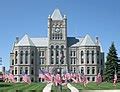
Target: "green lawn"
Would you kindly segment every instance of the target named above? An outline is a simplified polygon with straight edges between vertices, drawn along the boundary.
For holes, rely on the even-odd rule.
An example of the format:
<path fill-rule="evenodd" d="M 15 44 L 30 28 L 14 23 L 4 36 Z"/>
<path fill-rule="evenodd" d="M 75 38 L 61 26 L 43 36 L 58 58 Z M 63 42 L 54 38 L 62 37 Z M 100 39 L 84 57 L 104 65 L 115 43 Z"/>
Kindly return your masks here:
<path fill-rule="evenodd" d="M 104 82 L 97 86 L 96 83 L 95 83 L 91 82 L 93 83 L 89 83 L 88 82 L 87 87 L 85 87 L 81 84 L 72 84 L 73 86 L 80 90 L 84 90 L 82 89 L 87 90 L 111 90 L 114 89 L 112 90 L 116 89 L 120 89 L 120 83 L 117 83 L 116 87 L 113 86 L 113 83 Z"/>
<path fill-rule="evenodd" d="M 6 83 L 0 82 L 0 92 L 24 92 L 22 91 L 27 92 L 42 92 L 43 88 L 47 85 L 44 83 L 32 83 L 29 85 L 30 84 L 20 83 L 13 84 L 9 83 Z M 77 89 L 82 90 L 107 90 L 114 89 L 112 90 L 116 89 L 120 89 L 120 83 L 117 83 L 117 85 L 115 88 L 112 83 L 106 83 L 104 82 L 102 83 L 98 86 L 97 87 L 96 83 L 88 83 L 87 87 L 85 87 L 81 84 L 77 84 L 73 83 L 71 84 L 77 88 Z M 59 90 L 60 88 L 53 85 L 52 88 L 52 92 L 59 92 Z M 66 86 L 62 86 L 62 90 L 64 90 L 61 92 L 70 92 L 70 91 Z M 19 91 L 16 91 L 17 90 Z"/>
<path fill-rule="evenodd" d="M 7 92 L 5 91 L 10 92 L 16 92 L 16 90 L 19 90 L 19 92 L 25 91 L 23 92 L 29 92 L 31 90 L 33 92 L 33 91 L 36 92 L 42 92 L 43 88 L 47 85 L 44 83 L 32 83 L 29 85 L 30 84 L 20 83 L 13 84 L 9 83 L 1 83 L 0 81 L 0 92 Z"/>

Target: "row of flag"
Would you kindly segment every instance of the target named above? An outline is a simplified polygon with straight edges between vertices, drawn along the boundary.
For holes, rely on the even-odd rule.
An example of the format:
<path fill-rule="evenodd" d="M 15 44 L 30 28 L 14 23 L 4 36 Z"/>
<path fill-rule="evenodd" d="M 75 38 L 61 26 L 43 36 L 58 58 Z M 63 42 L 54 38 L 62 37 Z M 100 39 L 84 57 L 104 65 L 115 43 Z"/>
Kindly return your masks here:
<path fill-rule="evenodd" d="M 16 83 L 17 81 L 16 82 L 15 77 L 12 73 L 12 68 L 10 68 L 8 72 L 4 73 L 0 76 L 1 80 L 2 78 L 4 82 Z M 30 77 L 26 74 L 24 73 L 26 72 L 22 72 L 21 78 L 22 76 L 22 82 L 25 83 L 30 84 L 31 82 L 31 81 Z"/>
<path fill-rule="evenodd" d="M 84 85 L 85 87 L 88 82 L 88 79 L 87 78 L 84 74 L 82 75 L 78 73 L 79 74 L 72 73 L 68 73 L 60 75 L 61 74 L 52 74 L 46 71 L 47 70 L 41 70 L 40 68 L 39 73 L 39 78 L 43 79 L 47 82 L 52 82 L 57 85 L 61 84 L 60 85 L 63 83 L 68 83 L 66 82 L 71 81 L 75 83 L 83 83 Z M 10 68 L 9 73 L 5 73 L 2 75 L 0 77 L 1 79 L 2 77 L 3 81 L 8 82 L 16 83 L 15 77 L 14 76 L 11 71 L 11 70 Z M 29 77 L 26 73 L 25 75 L 25 72 L 22 72 L 21 78 L 22 76 L 22 82 L 30 84 L 31 82 L 30 75 Z M 99 72 L 96 78 L 96 82 L 98 86 L 102 81 L 102 77 L 100 73 Z M 117 75 L 115 72 L 114 77 L 113 84 L 116 85 L 117 79 Z"/>
<path fill-rule="evenodd" d="M 59 74 L 53 75 L 55 74 L 50 74 L 50 73 L 44 70 L 39 70 L 39 78 L 43 79 L 48 82 L 52 82 L 56 84 L 56 85 L 64 83 L 67 83 L 67 81 L 71 81 L 75 83 L 83 83 L 85 87 L 88 82 L 88 79 L 87 78 L 84 74 L 82 75 L 78 73 L 79 74 L 71 73 L 67 73 L 62 75 L 62 76 Z M 102 76 L 99 74 L 101 73 L 99 73 L 96 78 L 96 83 L 98 84 L 102 82 Z"/>

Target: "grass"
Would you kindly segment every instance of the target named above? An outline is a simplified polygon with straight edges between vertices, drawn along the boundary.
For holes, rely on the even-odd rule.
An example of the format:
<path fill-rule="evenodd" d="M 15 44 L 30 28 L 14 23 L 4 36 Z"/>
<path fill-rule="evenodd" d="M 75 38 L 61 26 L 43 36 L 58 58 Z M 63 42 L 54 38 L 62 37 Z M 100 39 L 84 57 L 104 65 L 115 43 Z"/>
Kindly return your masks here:
<path fill-rule="evenodd" d="M 15 83 L 17 84 L 10 83 L 6 83 L 0 82 L 0 92 L 24 92 L 22 91 L 27 92 L 42 92 L 43 88 L 47 85 L 44 83 L 32 83 L 29 85 L 30 84 L 20 83 Z M 112 83 L 104 82 L 99 85 L 100 86 L 95 85 L 97 84 L 92 82 L 90 83 L 89 84 L 88 82 L 87 87 L 85 87 L 81 84 L 80 83 L 78 84 L 72 83 L 73 86 L 80 90 L 110 90 L 119 89 L 120 91 L 120 83 L 117 83 L 116 87 L 114 87 Z M 61 87 L 56 87 L 54 84 L 52 87 L 52 91 L 50 92 L 59 92 L 60 88 Z M 66 87 L 68 86 L 62 86 L 62 90 L 64 90 L 61 92 L 70 92 L 70 90 Z"/>
<path fill-rule="evenodd" d="M 78 89 L 81 90 L 111 90 L 120 89 L 120 83 L 117 83 L 116 87 L 112 85 L 114 84 L 112 83 L 104 82 L 100 84 L 97 86 L 96 83 L 92 82 L 90 83 L 88 83 L 86 88 L 85 86 L 84 88 L 83 84 L 74 84 L 76 83 L 72 84 L 72 85 Z"/>
<path fill-rule="evenodd" d="M 16 92 L 17 89 L 17 92 L 24 92 L 22 91 L 27 92 L 31 92 L 29 91 L 34 92 L 42 92 L 43 88 L 47 85 L 44 83 L 32 83 L 29 85 L 30 84 L 20 83 L 15 83 L 17 84 L 9 83 L 1 83 L 0 81 L 0 92 Z"/>

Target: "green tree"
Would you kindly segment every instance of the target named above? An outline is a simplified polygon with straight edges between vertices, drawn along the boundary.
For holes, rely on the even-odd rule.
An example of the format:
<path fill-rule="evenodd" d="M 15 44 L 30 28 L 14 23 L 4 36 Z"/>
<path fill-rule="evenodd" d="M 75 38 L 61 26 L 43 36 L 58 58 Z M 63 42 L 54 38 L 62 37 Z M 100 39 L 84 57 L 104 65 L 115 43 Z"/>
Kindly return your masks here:
<path fill-rule="evenodd" d="M 118 67 L 116 66 L 118 66 L 117 61 L 118 61 L 117 52 L 115 51 L 117 51 L 115 47 L 114 42 L 110 45 L 112 46 L 109 48 L 109 53 L 107 54 L 105 66 L 104 75 L 104 81 L 113 82 L 115 71 L 117 72 L 118 71 Z"/>

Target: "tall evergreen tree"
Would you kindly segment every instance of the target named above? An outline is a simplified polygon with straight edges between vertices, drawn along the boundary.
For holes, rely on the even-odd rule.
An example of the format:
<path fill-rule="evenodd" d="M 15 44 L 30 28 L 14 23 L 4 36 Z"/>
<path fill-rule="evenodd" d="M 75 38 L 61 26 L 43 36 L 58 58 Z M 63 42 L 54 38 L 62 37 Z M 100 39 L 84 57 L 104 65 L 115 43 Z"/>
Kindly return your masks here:
<path fill-rule="evenodd" d="M 109 49 L 109 53 L 107 54 L 105 66 L 104 76 L 104 80 L 110 82 L 112 82 L 114 78 L 115 70 L 117 73 L 118 69 L 118 66 L 117 68 L 118 64 L 117 63 L 118 59 L 116 49 L 114 43 L 112 43 L 110 48 Z"/>

